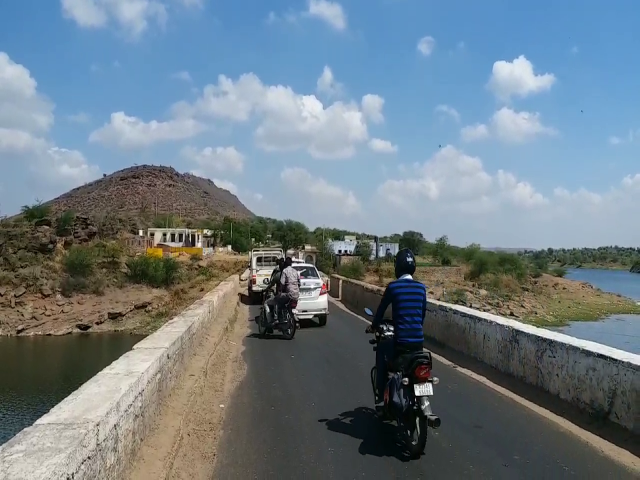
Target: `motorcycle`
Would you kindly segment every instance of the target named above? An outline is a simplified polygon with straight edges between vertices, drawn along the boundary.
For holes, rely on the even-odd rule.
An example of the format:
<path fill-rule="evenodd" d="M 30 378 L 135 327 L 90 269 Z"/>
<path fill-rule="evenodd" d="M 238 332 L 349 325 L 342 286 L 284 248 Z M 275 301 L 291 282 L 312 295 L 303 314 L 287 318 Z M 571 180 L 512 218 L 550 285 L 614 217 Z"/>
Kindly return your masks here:
<path fill-rule="evenodd" d="M 428 427 L 435 429 L 440 427 L 441 421 L 439 417 L 433 414 L 429 397 L 434 395 L 434 385 L 439 384 L 439 379 L 431 375 L 432 367 L 432 360 L 430 352 L 423 351 L 401 356 L 395 364 L 390 365 L 388 376 L 389 380 L 384 391 L 384 402 L 381 413 L 385 419 L 395 421 L 405 437 L 405 443 L 411 457 L 416 459 L 423 453 L 426 446 Z M 384 323 L 374 332 L 375 338 L 368 341 L 376 352 L 379 342 L 388 341 L 393 341 L 394 333 L 394 326 L 388 323 Z M 377 366 L 371 368 L 371 382 L 375 400 L 377 397 Z M 373 312 L 368 308 L 364 308 L 366 315 L 373 317 Z"/>
<path fill-rule="evenodd" d="M 282 308 L 277 311 L 277 319 L 271 320 L 270 316 L 267 312 L 265 306 L 265 301 L 274 296 L 272 290 L 266 290 L 262 300 L 260 314 L 257 319 L 259 336 L 262 338 L 276 330 L 280 331 L 286 340 L 290 340 L 294 338 L 297 328 L 298 323 L 294 311 L 297 306 L 297 300 L 291 300 Z"/>

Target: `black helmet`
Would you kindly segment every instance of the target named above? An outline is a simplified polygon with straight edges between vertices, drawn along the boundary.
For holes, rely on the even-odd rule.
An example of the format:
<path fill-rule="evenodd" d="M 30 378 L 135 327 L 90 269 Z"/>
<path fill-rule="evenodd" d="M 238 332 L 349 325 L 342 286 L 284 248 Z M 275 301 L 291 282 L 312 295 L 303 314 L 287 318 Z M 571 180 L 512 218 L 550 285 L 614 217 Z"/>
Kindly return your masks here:
<path fill-rule="evenodd" d="M 407 248 L 402 248 L 397 254 L 395 260 L 395 275 L 397 279 L 404 275 L 413 275 L 416 270 L 416 264 L 415 257 L 412 251 Z"/>

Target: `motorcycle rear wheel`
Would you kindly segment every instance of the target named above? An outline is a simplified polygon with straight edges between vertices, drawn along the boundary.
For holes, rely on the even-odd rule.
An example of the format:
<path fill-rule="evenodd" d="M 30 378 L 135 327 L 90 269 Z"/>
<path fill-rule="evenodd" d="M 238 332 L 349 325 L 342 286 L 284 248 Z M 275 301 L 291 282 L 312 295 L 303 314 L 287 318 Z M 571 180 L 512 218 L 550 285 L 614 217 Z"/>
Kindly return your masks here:
<path fill-rule="evenodd" d="M 420 457 L 424 451 L 426 446 L 428 431 L 427 421 L 426 418 L 420 415 L 416 415 L 414 412 L 410 412 L 407 416 L 407 423 L 404 427 L 406 431 L 406 444 L 409 454 L 412 459 L 416 459 Z"/>
<path fill-rule="evenodd" d="M 292 318 L 290 311 L 285 311 L 284 314 L 285 320 L 285 324 L 281 330 L 283 337 L 287 340 L 291 340 L 294 338 L 296 331 L 296 322 L 294 318 Z"/>
<path fill-rule="evenodd" d="M 265 313 L 261 312 L 260 316 L 257 323 L 258 323 L 258 333 L 260 338 L 265 338 L 268 330 L 266 323 Z"/>

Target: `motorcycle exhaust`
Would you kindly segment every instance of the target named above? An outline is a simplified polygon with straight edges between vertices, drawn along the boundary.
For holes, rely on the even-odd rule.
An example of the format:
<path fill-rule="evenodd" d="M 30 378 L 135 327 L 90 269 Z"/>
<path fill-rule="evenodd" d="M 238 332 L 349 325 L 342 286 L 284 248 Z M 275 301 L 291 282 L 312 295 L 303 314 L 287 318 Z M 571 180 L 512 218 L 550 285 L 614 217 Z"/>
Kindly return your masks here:
<path fill-rule="evenodd" d="M 438 429 L 441 425 L 441 421 L 439 417 L 435 415 L 431 414 L 430 414 L 426 416 L 428 426 L 434 429 Z"/>

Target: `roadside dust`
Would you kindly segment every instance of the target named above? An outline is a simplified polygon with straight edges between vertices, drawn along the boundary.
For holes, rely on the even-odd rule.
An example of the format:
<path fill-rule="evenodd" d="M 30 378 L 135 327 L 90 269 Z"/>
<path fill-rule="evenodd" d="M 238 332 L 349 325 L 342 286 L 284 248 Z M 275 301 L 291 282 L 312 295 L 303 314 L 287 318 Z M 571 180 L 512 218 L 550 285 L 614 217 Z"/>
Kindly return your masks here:
<path fill-rule="evenodd" d="M 132 480 L 187 479 L 191 480 L 210 479 L 216 459 L 217 443 L 219 439 L 226 406 L 233 391 L 246 375 L 246 365 L 242 357 L 243 341 L 249 332 L 248 307 L 239 303 L 230 305 L 220 315 L 228 315 L 230 319 L 227 326 L 214 321 L 202 342 L 194 351 L 180 378 L 165 401 L 151 431 L 144 440 L 125 477 Z"/>

